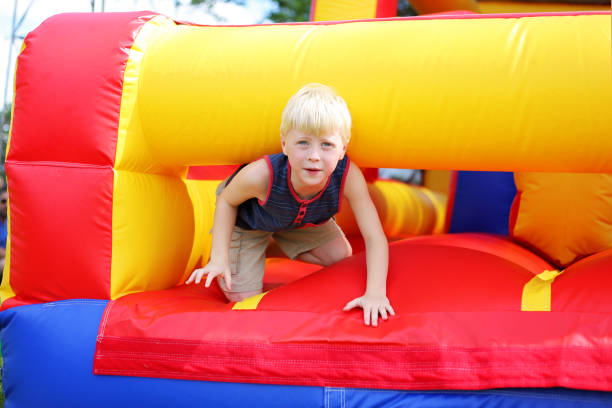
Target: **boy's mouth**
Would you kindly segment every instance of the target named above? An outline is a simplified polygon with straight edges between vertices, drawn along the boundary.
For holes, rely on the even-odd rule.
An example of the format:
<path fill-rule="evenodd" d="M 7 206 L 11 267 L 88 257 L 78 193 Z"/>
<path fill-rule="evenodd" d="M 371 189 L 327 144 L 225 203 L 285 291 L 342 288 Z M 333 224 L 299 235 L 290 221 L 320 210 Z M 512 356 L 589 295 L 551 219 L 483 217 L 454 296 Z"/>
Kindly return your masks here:
<path fill-rule="evenodd" d="M 314 168 L 306 168 L 305 170 L 310 174 L 315 174 L 321 171 L 320 169 Z"/>

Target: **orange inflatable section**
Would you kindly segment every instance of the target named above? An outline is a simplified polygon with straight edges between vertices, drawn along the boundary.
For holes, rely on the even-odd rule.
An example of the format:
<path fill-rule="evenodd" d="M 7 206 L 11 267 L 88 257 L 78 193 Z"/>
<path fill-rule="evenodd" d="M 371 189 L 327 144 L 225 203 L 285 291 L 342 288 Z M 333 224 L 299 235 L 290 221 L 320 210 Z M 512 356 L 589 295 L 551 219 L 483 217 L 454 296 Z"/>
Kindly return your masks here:
<path fill-rule="evenodd" d="M 565 267 L 581 258 L 608 249 L 612 247 L 612 174 L 548 173 L 515 173 L 517 191 L 510 217 L 510 233 L 513 238 L 526 245 L 558 266 Z"/>

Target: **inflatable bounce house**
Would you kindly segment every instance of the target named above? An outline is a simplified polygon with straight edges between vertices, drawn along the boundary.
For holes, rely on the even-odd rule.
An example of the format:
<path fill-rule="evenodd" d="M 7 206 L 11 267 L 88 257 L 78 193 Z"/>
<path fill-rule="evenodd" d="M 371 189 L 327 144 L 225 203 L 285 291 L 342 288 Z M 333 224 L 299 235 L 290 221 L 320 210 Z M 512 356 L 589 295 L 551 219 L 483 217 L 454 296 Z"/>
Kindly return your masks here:
<path fill-rule="evenodd" d="M 1 289 L 0 328 L 4 363 L 2 380 L 7 407 L 368 407 L 460 407 L 465 406 L 600 407 L 612 405 L 612 180 L 612 92 L 609 12 L 580 12 L 501 14 L 450 13 L 408 18 L 385 18 L 385 2 L 366 1 L 357 20 L 242 26 L 197 26 L 148 12 L 57 15 L 47 20 L 27 36 L 17 62 L 13 119 L 6 163 L 9 191 L 9 245 Z M 345 98 L 354 118 L 349 153 L 353 164 L 363 168 L 458 169 L 444 222 L 446 197 L 425 187 L 373 179 L 369 187 L 390 242 L 388 296 L 397 314 L 375 327 L 364 326 L 361 310 L 342 312 L 345 302 L 363 293 L 366 271 L 364 249 L 348 209 L 337 217 L 353 243 L 354 255 L 325 269 L 271 256 L 266 263 L 265 294 L 228 304 L 217 286 L 183 285 L 193 269 L 207 262 L 216 185 L 234 166 L 280 150 L 279 127 L 283 105 L 298 88 L 311 81 L 331 85 Z M 315 8 L 347 3 L 318 1 Z"/>

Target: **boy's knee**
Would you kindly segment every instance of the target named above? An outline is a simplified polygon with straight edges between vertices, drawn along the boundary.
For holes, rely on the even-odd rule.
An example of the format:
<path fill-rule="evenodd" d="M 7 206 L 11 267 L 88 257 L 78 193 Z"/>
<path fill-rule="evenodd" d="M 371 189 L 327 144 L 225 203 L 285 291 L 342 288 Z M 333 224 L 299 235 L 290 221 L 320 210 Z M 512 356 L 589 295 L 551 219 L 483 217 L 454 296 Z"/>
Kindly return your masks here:
<path fill-rule="evenodd" d="M 323 259 L 324 266 L 328 266 L 351 256 L 352 256 L 352 248 L 349 242 L 344 238 L 336 240 L 334 244 L 327 253 L 325 259 Z"/>
<path fill-rule="evenodd" d="M 301 261 L 324 266 L 329 266 L 346 258 L 352 256 L 352 248 L 348 241 L 342 236 L 309 251 L 300 254 L 295 258 Z"/>
<path fill-rule="evenodd" d="M 340 251 L 339 256 L 341 258 L 337 260 L 339 261 L 348 257 L 352 256 L 353 252 L 352 251 L 352 247 L 349 242 L 345 239 L 344 238 L 344 243 L 343 250 Z"/>

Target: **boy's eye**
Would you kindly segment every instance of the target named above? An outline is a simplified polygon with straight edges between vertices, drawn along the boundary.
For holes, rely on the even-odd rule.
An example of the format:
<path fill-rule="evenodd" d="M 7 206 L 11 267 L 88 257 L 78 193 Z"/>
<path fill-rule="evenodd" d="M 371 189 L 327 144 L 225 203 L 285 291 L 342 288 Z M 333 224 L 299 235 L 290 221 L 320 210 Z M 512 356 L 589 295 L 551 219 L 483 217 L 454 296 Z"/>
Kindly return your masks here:
<path fill-rule="evenodd" d="M 296 143 L 299 145 L 307 145 L 307 141 L 303 140 L 301 140 Z"/>
<path fill-rule="evenodd" d="M 333 147 L 333 144 L 328 142 L 322 142 L 322 146 L 325 147 Z"/>

